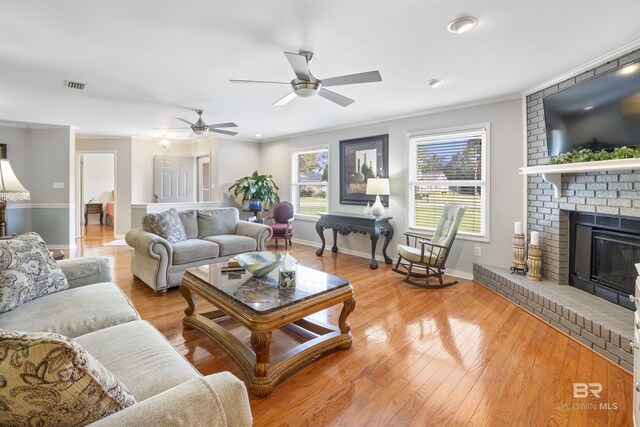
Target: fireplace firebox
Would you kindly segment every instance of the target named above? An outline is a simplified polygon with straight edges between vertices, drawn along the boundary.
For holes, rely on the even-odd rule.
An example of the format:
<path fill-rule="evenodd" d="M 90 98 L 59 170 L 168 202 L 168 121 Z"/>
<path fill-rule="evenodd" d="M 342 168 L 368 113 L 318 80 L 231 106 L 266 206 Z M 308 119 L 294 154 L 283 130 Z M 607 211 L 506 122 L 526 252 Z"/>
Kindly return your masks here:
<path fill-rule="evenodd" d="M 635 310 L 634 304 L 629 301 L 629 295 L 634 294 L 634 286 L 637 275 L 634 264 L 640 262 L 640 218 L 634 218 L 575 212 L 570 213 L 570 267 L 569 284 L 601 297 L 631 310 Z"/>

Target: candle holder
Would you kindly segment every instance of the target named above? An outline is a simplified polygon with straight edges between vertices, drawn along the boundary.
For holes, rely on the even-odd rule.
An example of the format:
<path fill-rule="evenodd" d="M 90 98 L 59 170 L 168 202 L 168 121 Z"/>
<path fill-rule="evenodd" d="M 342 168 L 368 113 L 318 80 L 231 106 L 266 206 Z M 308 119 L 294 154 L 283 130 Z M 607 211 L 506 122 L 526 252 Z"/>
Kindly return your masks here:
<path fill-rule="evenodd" d="M 534 281 L 542 281 L 541 269 L 542 265 L 541 258 L 541 249 L 539 245 L 530 245 L 528 250 L 528 254 L 527 263 L 528 271 L 526 275 L 527 279 Z"/>
<path fill-rule="evenodd" d="M 511 274 L 514 274 L 516 272 L 521 272 L 525 275 L 528 271 L 527 266 L 525 259 L 525 250 L 526 242 L 524 234 L 514 234 L 513 241 L 513 258 L 511 270 Z"/>

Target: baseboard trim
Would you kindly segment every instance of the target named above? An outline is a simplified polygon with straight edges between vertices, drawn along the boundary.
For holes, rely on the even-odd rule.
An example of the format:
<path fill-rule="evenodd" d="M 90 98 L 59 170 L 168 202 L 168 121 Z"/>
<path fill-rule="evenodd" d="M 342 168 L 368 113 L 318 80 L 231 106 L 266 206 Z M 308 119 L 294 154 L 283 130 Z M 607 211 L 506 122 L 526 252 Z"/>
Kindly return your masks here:
<path fill-rule="evenodd" d="M 445 272 L 446 275 L 460 278 L 469 280 L 473 280 L 473 273 L 458 270 L 446 269 Z M 361 258 L 370 259 L 370 254 L 365 252 L 348 249 L 343 249 L 339 249 L 339 253 L 344 253 L 350 255 L 356 256 Z M 292 238 L 292 242 L 299 244 L 316 248 L 320 248 L 320 242 L 313 241 L 309 241 L 301 239 Z M 376 254 L 376 260 L 384 263 L 384 256 Z M 331 246 L 325 246 L 325 250 L 331 252 Z M 392 258 L 394 264 L 398 260 Z"/>

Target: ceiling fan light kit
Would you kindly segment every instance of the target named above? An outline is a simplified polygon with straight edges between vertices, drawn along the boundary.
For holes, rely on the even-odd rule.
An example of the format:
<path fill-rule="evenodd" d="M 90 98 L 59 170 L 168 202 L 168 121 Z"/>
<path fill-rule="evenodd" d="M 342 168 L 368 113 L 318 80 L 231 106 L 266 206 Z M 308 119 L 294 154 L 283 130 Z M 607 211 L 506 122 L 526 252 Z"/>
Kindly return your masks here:
<path fill-rule="evenodd" d="M 281 106 L 285 105 L 297 96 L 303 98 L 309 98 L 318 95 L 333 102 L 345 107 L 356 101 L 347 97 L 326 89 L 328 87 L 341 85 L 356 84 L 382 81 L 379 71 L 373 71 L 341 76 L 322 80 L 313 76 L 308 68 L 314 56 L 312 52 L 302 50 L 298 53 L 284 52 L 285 55 L 296 76 L 290 83 L 282 82 L 231 79 L 230 83 L 251 83 L 274 84 L 288 84 L 293 88 L 291 92 L 273 103 L 274 106 Z"/>
<path fill-rule="evenodd" d="M 453 32 L 451 33 L 459 34 L 467 32 L 473 29 L 478 23 L 478 19 L 474 17 L 468 16 L 464 16 L 466 17 L 461 17 L 456 19 L 449 23 L 447 27 L 448 31 Z"/>

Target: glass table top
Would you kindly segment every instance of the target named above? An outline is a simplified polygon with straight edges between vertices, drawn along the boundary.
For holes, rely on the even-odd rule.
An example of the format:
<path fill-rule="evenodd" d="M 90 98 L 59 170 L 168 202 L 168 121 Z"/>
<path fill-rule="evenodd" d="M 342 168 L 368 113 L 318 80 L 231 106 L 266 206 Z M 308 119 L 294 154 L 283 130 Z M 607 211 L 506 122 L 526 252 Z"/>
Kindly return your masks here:
<path fill-rule="evenodd" d="M 246 271 L 240 272 L 223 273 L 221 270 L 227 263 L 217 263 L 187 269 L 189 273 L 208 283 L 214 288 L 254 311 L 263 314 L 304 300 L 330 291 L 337 288 L 350 286 L 348 280 L 306 267 L 298 265 L 296 269 L 296 288 L 278 288 L 278 281 L 279 270 L 277 268 L 264 277 L 256 278 Z"/>

